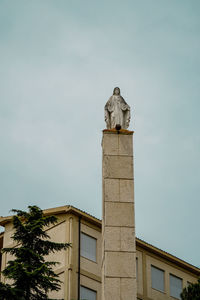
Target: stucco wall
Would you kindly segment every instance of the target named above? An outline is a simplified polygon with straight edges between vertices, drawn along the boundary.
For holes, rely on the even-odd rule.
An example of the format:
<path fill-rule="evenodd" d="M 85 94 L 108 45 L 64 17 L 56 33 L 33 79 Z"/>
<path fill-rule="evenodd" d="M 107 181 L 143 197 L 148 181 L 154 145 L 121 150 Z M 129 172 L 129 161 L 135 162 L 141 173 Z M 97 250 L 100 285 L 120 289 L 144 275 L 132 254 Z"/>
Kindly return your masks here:
<path fill-rule="evenodd" d="M 194 272 L 192 272 L 192 268 L 182 267 L 177 263 L 174 257 L 174 264 L 171 260 L 167 259 L 168 255 L 161 256 L 152 252 L 151 247 L 147 247 L 144 249 L 136 244 L 137 248 L 136 255 L 138 261 L 137 264 L 137 281 L 138 299 L 147 300 L 165 300 L 174 299 L 170 297 L 169 288 L 169 274 L 175 275 L 183 279 L 183 287 L 187 285 L 187 282 L 196 282 L 198 275 Z M 64 213 L 59 215 L 58 216 L 58 223 L 54 226 L 48 229 L 48 233 L 53 241 L 60 242 L 68 242 L 72 243 L 72 247 L 65 251 L 63 251 L 50 255 L 47 260 L 59 261 L 61 263 L 55 267 L 55 271 L 60 277 L 63 283 L 59 292 L 51 293 L 50 296 L 55 299 L 77 300 L 78 282 L 78 238 L 79 218 L 77 214 L 69 213 Z M 96 263 L 85 258 L 81 257 L 81 268 L 80 283 L 84 286 L 96 291 L 97 293 L 97 300 L 101 300 L 101 230 L 100 226 L 96 226 L 92 221 L 90 222 L 82 218 L 81 223 L 81 231 L 97 239 L 97 259 Z M 159 268 L 165 271 L 165 293 L 157 291 L 151 288 L 151 265 Z M 14 246 L 11 236 L 13 233 L 11 222 L 5 225 L 5 230 L 3 242 L 3 247 L 9 247 Z M 5 266 L 6 262 L 13 257 L 4 254 L 2 260 L 2 266 Z"/>

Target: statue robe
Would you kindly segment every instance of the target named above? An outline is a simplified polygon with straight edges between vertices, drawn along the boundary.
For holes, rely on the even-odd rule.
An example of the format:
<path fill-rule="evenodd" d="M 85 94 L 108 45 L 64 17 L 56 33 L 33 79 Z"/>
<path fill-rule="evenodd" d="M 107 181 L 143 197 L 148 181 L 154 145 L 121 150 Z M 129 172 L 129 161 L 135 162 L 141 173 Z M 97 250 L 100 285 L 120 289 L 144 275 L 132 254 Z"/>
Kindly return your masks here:
<path fill-rule="evenodd" d="M 114 95 L 112 96 L 111 96 L 105 106 L 105 119 L 107 126 L 108 129 L 112 129 L 116 127 L 116 125 L 121 125 L 122 130 L 123 129 L 127 129 L 129 125 L 130 119 L 130 107 L 120 95 Z"/>

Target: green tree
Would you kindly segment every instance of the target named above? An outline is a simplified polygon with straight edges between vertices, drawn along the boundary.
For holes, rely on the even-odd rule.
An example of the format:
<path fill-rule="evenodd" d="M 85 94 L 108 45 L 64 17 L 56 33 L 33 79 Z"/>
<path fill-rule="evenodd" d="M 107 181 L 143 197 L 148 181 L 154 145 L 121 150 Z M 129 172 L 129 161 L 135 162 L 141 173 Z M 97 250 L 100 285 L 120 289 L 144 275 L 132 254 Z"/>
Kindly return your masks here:
<path fill-rule="evenodd" d="M 2 274 L 8 279 L 12 279 L 11 284 L 0 284 L 0 300 L 6 300 L 15 299 L 20 300 L 49 299 L 47 295 L 49 291 L 58 291 L 60 288 L 60 281 L 57 274 L 53 270 L 53 268 L 58 262 L 49 262 L 45 261 L 45 256 L 49 255 L 52 252 L 56 252 L 67 248 L 71 245 L 67 243 L 56 243 L 49 240 L 50 238 L 45 230 L 48 226 L 57 222 L 57 218 L 54 216 L 44 216 L 42 210 L 36 206 L 28 206 L 28 212 L 17 210 L 11 210 L 16 214 L 13 218 L 14 233 L 12 237 L 17 246 L 12 248 L 3 248 L 2 253 L 9 253 L 13 256 L 13 260 L 8 261 L 7 267 L 3 270 Z"/>
<path fill-rule="evenodd" d="M 190 284 L 188 287 L 184 288 L 182 293 L 181 294 L 181 299 L 184 300 L 200 300 L 200 278 L 199 278 L 197 283 Z"/>

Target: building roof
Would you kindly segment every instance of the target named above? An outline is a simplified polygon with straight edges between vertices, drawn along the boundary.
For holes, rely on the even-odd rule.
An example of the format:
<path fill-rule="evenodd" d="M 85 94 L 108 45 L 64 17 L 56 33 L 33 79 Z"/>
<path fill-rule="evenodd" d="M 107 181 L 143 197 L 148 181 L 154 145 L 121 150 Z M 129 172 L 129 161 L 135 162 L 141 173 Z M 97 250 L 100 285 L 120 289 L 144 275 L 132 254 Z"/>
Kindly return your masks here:
<path fill-rule="evenodd" d="M 85 219 L 96 224 L 97 226 L 101 227 L 101 220 L 73 206 L 69 205 L 65 205 L 65 206 L 56 207 L 54 208 L 44 209 L 43 211 L 44 215 L 56 215 L 65 213 L 69 213 L 71 212 L 76 215 L 80 216 Z M 5 216 L 7 217 L 0 216 L 0 225 L 3 226 L 4 226 L 12 220 L 13 216 L 13 215 L 9 216 Z"/>
<path fill-rule="evenodd" d="M 152 253 L 173 263 L 197 275 L 198 276 L 200 276 L 200 268 L 196 267 L 173 255 L 154 246 L 136 237 L 136 245 Z M 78 216 L 87 221 L 91 222 L 100 228 L 101 228 L 103 222 L 99 219 L 86 212 L 75 207 L 70 205 L 66 205 L 64 206 L 56 207 L 43 210 L 44 214 L 47 215 L 57 215 L 65 213 L 71 213 Z M 4 217 L 0 216 L 0 226 L 4 226 L 11 221 L 13 216 L 8 216 Z"/>

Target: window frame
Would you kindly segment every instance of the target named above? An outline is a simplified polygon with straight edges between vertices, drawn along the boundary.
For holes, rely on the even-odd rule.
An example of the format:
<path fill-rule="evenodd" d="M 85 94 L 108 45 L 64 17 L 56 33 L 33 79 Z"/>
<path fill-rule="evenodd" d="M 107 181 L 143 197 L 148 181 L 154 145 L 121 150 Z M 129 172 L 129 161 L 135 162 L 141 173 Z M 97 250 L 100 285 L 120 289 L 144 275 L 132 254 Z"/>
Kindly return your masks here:
<path fill-rule="evenodd" d="M 86 236 L 94 240 L 95 240 L 96 245 L 95 254 L 95 260 L 94 260 L 91 258 L 87 257 L 83 255 L 82 254 L 82 247 L 81 238 L 80 241 L 80 256 L 94 263 L 97 263 L 97 238 L 90 235 L 82 231 L 81 232 L 81 237 L 84 236 Z"/>
<path fill-rule="evenodd" d="M 138 266 L 139 260 L 138 262 L 138 257 L 136 257 L 136 280 L 138 283 Z"/>
<path fill-rule="evenodd" d="M 175 299 L 181 300 L 181 298 L 179 294 L 179 298 L 175 297 L 177 296 L 171 295 L 171 283 L 170 278 L 173 277 L 177 279 L 181 280 L 181 287 L 182 285 L 181 290 L 180 295 L 181 293 L 183 290 L 183 278 L 180 277 L 171 273 L 169 273 L 169 289 L 170 297 L 174 298 Z"/>
<path fill-rule="evenodd" d="M 166 290 L 165 277 L 165 270 L 162 269 L 152 264 L 151 265 L 151 288 L 156 291 L 160 292 L 164 294 L 166 294 Z M 162 272 L 163 274 L 163 290 L 159 289 L 155 287 L 153 287 L 152 274 L 152 268 L 157 269 L 157 270 Z"/>
<path fill-rule="evenodd" d="M 90 288 L 84 285 L 80 285 L 80 295 L 81 293 L 81 287 L 82 287 L 90 291 L 95 292 L 96 296 L 96 299 L 94 300 L 97 300 L 97 291 Z M 80 300 L 88 300 L 86 299 L 81 299 L 81 294 L 80 296 Z"/>

